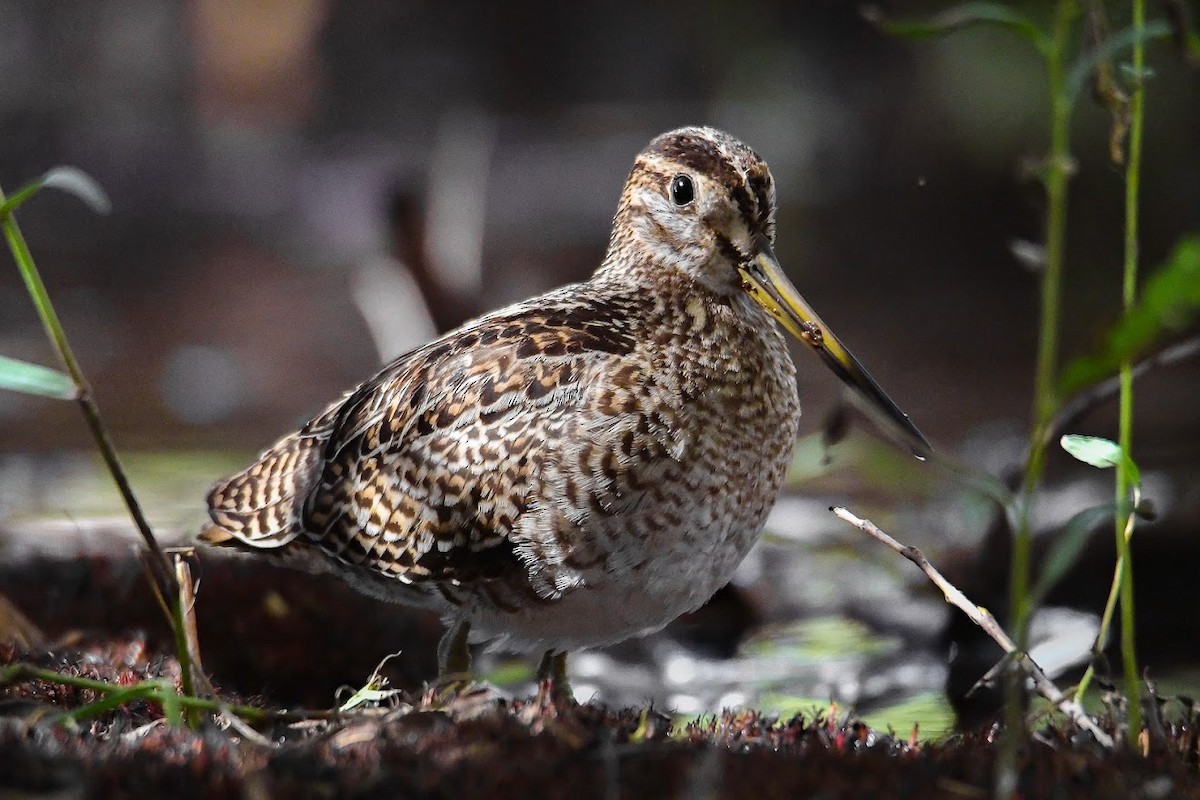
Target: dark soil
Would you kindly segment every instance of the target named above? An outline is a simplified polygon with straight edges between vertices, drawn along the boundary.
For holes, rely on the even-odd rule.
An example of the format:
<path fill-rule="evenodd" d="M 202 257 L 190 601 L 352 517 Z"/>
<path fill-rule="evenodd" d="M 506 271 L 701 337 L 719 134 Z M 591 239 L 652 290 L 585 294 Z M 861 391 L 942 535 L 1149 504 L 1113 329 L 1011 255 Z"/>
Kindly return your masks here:
<path fill-rule="evenodd" d="M 206 670 L 227 688 L 249 695 L 263 694 L 282 706 L 327 707 L 341 685 L 366 679 L 385 654 L 402 650 L 405 657 L 388 661 L 383 674 L 396 686 L 415 689 L 436 672 L 435 651 L 444 626 L 436 614 L 401 608 L 368 598 L 331 576 L 306 574 L 253 559 L 210 555 L 192 562 L 199 595 L 195 611 Z M 78 630 L 126 634 L 130 631 L 142 631 L 148 647 L 155 652 L 172 652 L 171 636 L 162 613 L 151 594 L 139 561 L 127 551 L 116 554 L 81 553 L 73 560 L 41 556 L 0 566 L 0 592 L 22 609 L 52 639 L 69 644 Z"/>
<path fill-rule="evenodd" d="M 396 613 L 332 580 L 290 572 L 253 561 L 205 558 L 199 565 L 197 616 L 206 667 L 223 701 L 274 709 L 291 708 L 292 716 L 238 729 L 209 718 L 197 732 L 169 726 L 158 703 L 141 699 L 69 727 L 52 716 L 98 700 L 93 692 L 39 680 L 0 685 L 0 796 L 123 797 L 583 797 L 990 797 L 998 751 L 994 728 L 932 744 L 878 732 L 835 712 L 781 720 L 759 711 L 735 710 L 681 724 L 655 708 L 614 709 L 540 699 L 510 700 L 487 688 L 433 691 L 425 687 L 441 625 L 434 615 Z M 0 643 L 0 665 L 22 663 L 121 686 L 158 678 L 178 685 L 180 672 L 160 615 L 135 559 L 89 555 L 74 561 L 36 559 L 0 566 L 0 591 L 33 618 L 49 642 L 25 647 Z M 1072 727 L 1045 728 L 1027 742 L 1020 756 L 1021 796 L 1028 798 L 1200 797 L 1195 716 L 1187 708 L 1185 719 L 1167 727 L 1147 756 L 1125 750 L 1107 752 Z M 401 690 L 381 707 L 341 715 L 297 712 L 297 708 L 328 709 L 337 685 L 365 678 L 382 654 L 403 648 L 404 656 L 389 662 L 388 679 Z"/>
<path fill-rule="evenodd" d="M 481 687 L 438 696 L 431 691 L 398 695 L 385 706 L 331 718 L 266 723 L 255 736 L 207 721 L 197 732 L 167 726 L 156 703 L 139 701 L 69 728 L 46 719 L 49 714 L 96 700 L 92 693 L 41 681 L 27 681 L 0 689 L 5 715 L 0 718 L 0 793 L 81 797 L 551 797 L 576 799 L 586 797 L 985 797 L 991 785 L 998 749 L 992 732 L 969 734 L 931 745 L 881 733 L 841 717 L 777 719 L 755 711 L 729 711 L 676 727 L 655 708 L 617 710 L 538 699 L 508 701 Z M 1067 798 L 1200 797 L 1194 724 L 1168 727 L 1166 740 L 1148 756 L 1123 750 L 1108 753 L 1068 726 L 1043 730 L 1025 744 L 1020 761 L 1021 796 Z M 27 652 L 10 645 L 0 648 L 0 663 L 29 662 L 68 674 L 128 685 L 147 678 L 178 679 L 176 660 L 151 651 L 138 636 L 84 639 L 54 652 Z"/>

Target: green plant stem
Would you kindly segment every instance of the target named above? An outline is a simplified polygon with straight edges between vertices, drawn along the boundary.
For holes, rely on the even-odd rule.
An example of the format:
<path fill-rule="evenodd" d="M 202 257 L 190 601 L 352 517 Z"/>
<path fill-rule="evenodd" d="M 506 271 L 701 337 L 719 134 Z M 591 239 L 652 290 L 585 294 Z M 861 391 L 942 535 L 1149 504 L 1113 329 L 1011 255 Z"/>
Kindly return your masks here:
<path fill-rule="evenodd" d="M 1014 539 L 1010 589 L 1010 615 L 1014 637 L 1018 647 L 1023 650 L 1027 645 L 1029 601 L 1032 508 L 1036 491 L 1044 472 L 1047 449 L 1044 432 L 1052 425 L 1059 406 L 1059 398 L 1056 387 L 1058 360 L 1062 275 L 1065 251 L 1067 215 L 1067 185 L 1072 168 L 1069 146 L 1071 107 L 1065 91 L 1065 67 L 1071 32 L 1071 23 L 1077 11 L 1074 0 L 1059 0 L 1056 9 L 1052 47 L 1046 51 L 1048 81 L 1051 100 L 1051 143 L 1043 178 L 1047 199 L 1046 242 L 1046 261 L 1040 287 L 1040 326 L 1035 371 L 1032 432 L 1021 494 L 1017 528 Z"/>
<path fill-rule="evenodd" d="M 102 696 L 104 700 L 52 717 L 55 722 L 77 721 L 98 715 L 129 701 L 139 699 L 152 700 L 161 703 L 165 692 L 175 693 L 174 687 L 168 682 L 161 680 L 150 680 L 129 686 L 121 686 L 94 679 L 68 675 L 24 663 L 17 663 L 0 668 L 0 686 L 26 681 L 39 680 L 94 692 Z M 320 712 L 276 712 L 257 707 L 226 703 L 185 694 L 177 695 L 180 707 L 215 713 L 232 713 L 250 722 L 259 722 L 275 719 L 307 719 L 331 716 Z"/>
<path fill-rule="evenodd" d="M 1075 698 L 1081 703 L 1094 676 L 1096 662 L 1101 658 L 1108 643 L 1111 624 L 1119 597 L 1121 585 L 1124 581 L 1123 575 L 1129 563 L 1118 558 L 1092 653 L 1092 660 L 1077 686 L 1075 692 Z M 1135 516 L 1131 514 L 1123 518 L 1125 522 L 1124 536 L 1128 539 L 1132 534 Z M 1135 498 L 1134 507 L 1138 502 Z M 1122 518 L 1118 513 L 1118 520 Z"/>
<path fill-rule="evenodd" d="M 1010 569 L 1010 628 L 1019 652 L 1027 651 L 1029 621 L 1032 611 L 1030 592 L 1030 573 L 1032 542 L 1032 510 L 1036 493 L 1044 473 L 1047 450 L 1045 431 L 1053 424 L 1059 404 L 1057 384 L 1061 291 L 1067 220 L 1067 185 L 1072 168 L 1069 146 L 1071 108 L 1066 69 L 1073 23 L 1078 10 L 1074 0 L 1057 0 L 1049 45 L 1041 50 L 1045 59 L 1051 110 L 1050 147 L 1042 177 L 1047 199 L 1046 238 L 1046 260 L 1040 286 L 1040 322 L 1034 381 L 1030 443 L 1022 485 Z M 1006 731 L 996 771 L 995 794 L 999 797 L 1013 797 L 1017 790 L 1017 754 L 1025 739 L 1024 694 L 1020 675 L 1014 670 L 1007 674 L 1005 713 Z"/>
<path fill-rule="evenodd" d="M 1129 141 L 1126 167 L 1125 232 L 1122 298 L 1124 313 L 1129 313 L 1135 303 L 1138 260 L 1139 195 L 1144 123 L 1144 37 L 1140 35 L 1145 27 L 1145 0 L 1132 0 L 1134 38 L 1132 56 L 1134 79 L 1131 96 Z M 1140 686 L 1135 646 L 1134 591 L 1130 541 L 1134 516 L 1132 510 L 1127 519 L 1118 519 L 1116 525 L 1117 569 L 1120 591 L 1121 625 L 1121 647 L 1128 708 L 1127 738 L 1131 747 L 1136 747 L 1141 730 Z M 1127 467 L 1132 448 L 1133 382 L 1131 361 L 1125 358 L 1120 365 L 1119 426 L 1119 445 L 1127 457 L 1117 464 L 1115 495 L 1118 503 L 1124 503 L 1133 489 L 1132 478 Z"/>
<path fill-rule="evenodd" d="M 80 405 L 89 429 L 127 507 L 147 546 L 160 563 L 156 568 L 160 573 L 159 577 L 170 585 L 170 573 L 165 556 L 154 536 L 128 481 L 122 466 L 101 419 L 89 385 L 79 366 L 67 339 L 63 328 L 34 263 L 27 244 L 14 217 L 6 216 L 3 220 L 4 232 L 18 265 L 19 270 L 49 337 L 59 353 L 62 362 L 76 387 L 76 398 Z"/>
<path fill-rule="evenodd" d="M 74 355 L 62 325 L 34 262 L 27 243 L 13 215 L 6 212 L 0 221 L 22 278 L 30 294 L 48 336 L 58 351 L 61 360 L 76 387 L 76 398 L 90 432 L 126 506 L 150 554 L 150 564 L 163 592 L 169 598 L 171 613 L 167 615 L 175 637 L 177 657 L 181 665 L 184 693 L 194 695 L 193 672 L 183 628 L 184 611 L 177 582 L 169 562 L 161 548 L 138 502 L 101 418 L 90 387 Z M 5 194 L 0 189 L 0 205 L 5 201 Z"/>
<path fill-rule="evenodd" d="M 173 695 L 166 702 L 177 702 L 180 707 L 214 714 L 225 713 L 233 714 L 250 723 L 259 723 L 271 721 L 284 722 L 343 718 L 347 715 L 336 710 L 307 710 L 279 711 L 252 706 L 226 703 L 215 700 L 177 693 L 171 684 L 164 680 L 150 680 L 129 686 L 119 686 L 94 679 L 68 675 L 22 662 L 0 667 L 0 686 L 27 681 L 38 680 L 91 691 L 102 696 L 104 700 L 52 717 L 52 722 L 67 723 L 91 717 L 134 699 L 144 699 L 162 702 L 167 694 Z M 120 702 L 109 702 L 117 697 Z"/>

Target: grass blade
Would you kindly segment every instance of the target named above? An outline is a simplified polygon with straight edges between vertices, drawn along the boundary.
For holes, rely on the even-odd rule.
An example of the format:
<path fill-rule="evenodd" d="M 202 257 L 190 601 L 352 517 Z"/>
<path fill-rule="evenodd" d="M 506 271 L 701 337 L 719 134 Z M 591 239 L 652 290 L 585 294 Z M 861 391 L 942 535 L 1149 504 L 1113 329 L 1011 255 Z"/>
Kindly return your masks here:
<path fill-rule="evenodd" d="M 76 388 L 70 377 L 63 372 L 39 365 L 6 357 L 0 355 L 0 389 L 64 400 L 76 400 Z"/>
<path fill-rule="evenodd" d="M 155 578 L 151 584 L 171 599 L 168 620 L 175 636 L 182 675 L 181 679 L 184 695 L 194 696 L 194 671 L 187 645 L 184 624 L 185 611 L 180 594 L 180 588 L 170 564 L 141 508 L 103 422 L 87 381 L 76 359 L 8 200 L 0 190 L 0 208 L 7 209 L 0 217 L 0 223 L 16 264 L 49 338 L 53 343 L 75 387 L 75 396 L 90 432 L 150 555 L 149 562 Z M 18 194 L 22 200 L 32 196 L 49 180 L 50 185 L 76 193 L 85 198 L 107 200 L 94 182 L 78 169 L 62 168 L 43 175 L 35 187 Z"/>
<path fill-rule="evenodd" d="M 74 196 L 82 201 L 97 214 L 108 214 L 111 210 L 111 202 L 96 180 L 79 168 L 68 166 L 59 166 L 51 169 L 36 179 L 22 187 L 0 205 L 0 218 L 7 217 L 16 211 L 23 203 L 37 194 L 44 188 L 53 188 Z"/>

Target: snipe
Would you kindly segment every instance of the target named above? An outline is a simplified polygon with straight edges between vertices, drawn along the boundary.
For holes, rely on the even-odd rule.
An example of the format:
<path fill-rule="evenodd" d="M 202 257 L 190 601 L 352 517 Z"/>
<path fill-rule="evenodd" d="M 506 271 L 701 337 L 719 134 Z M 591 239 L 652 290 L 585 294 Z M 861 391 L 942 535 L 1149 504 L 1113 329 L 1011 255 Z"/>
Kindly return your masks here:
<path fill-rule="evenodd" d="M 564 679 L 564 652 L 651 632 L 704 603 L 730 576 L 756 539 L 776 498 L 796 437 L 800 412 L 793 364 L 775 322 L 805 343 L 920 448 L 926 446 L 919 432 L 807 305 L 785 276 L 772 251 L 775 191 L 769 168 L 750 148 L 721 131 L 693 126 L 660 135 L 638 156 L 621 196 L 606 257 L 592 278 L 489 314 L 401 357 L 263 454 L 257 463 L 213 488 L 203 540 L 278 557 L 304 569 L 332 571 L 377 598 L 439 609 L 451 625 L 438 651 L 443 674 L 467 669 L 467 636 L 546 651 L 541 676 Z"/>

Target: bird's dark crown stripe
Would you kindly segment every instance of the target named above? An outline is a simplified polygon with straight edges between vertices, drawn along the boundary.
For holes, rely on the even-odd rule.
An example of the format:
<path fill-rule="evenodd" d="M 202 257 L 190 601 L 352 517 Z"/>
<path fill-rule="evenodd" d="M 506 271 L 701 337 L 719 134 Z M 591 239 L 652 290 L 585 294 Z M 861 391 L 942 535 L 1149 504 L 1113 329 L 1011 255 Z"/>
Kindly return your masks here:
<path fill-rule="evenodd" d="M 724 176 L 724 172 L 731 168 L 717 144 L 708 139 L 687 135 L 681 135 L 666 138 L 651 147 L 648 152 L 657 154 L 704 174 Z"/>
<path fill-rule="evenodd" d="M 769 201 L 765 179 L 759 171 L 756 155 L 747 149 L 743 152 L 726 153 L 717 142 L 702 135 L 681 133 L 652 144 L 648 152 L 672 160 L 689 169 L 712 176 L 729 189 L 741 215 L 750 228 L 757 231 L 764 229 L 770 212 Z M 741 154 L 752 160 L 747 175 L 738 169 L 733 162 Z M 648 168 L 646 172 L 664 177 L 669 177 L 662 172 Z"/>
<path fill-rule="evenodd" d="M 644 175 L 661 182 L 664 187 L 664 191 L 667 184 L 672 177 L 677 173 L 674 171 L 669 171 L 662 170 L 647 162 L 644 161 L 639 164 L 639 172 Z"/>
<path fill-rule="evenodd" d="M 712 176 L 724 185 L 731 186 L 741 184 L 741 178 L 728 156 L 717 143 L 706 137 L 688 134 L 682 134 L 665 138 L 650 147 L 648 152 L 660 155 L 696 172 Z"/>

